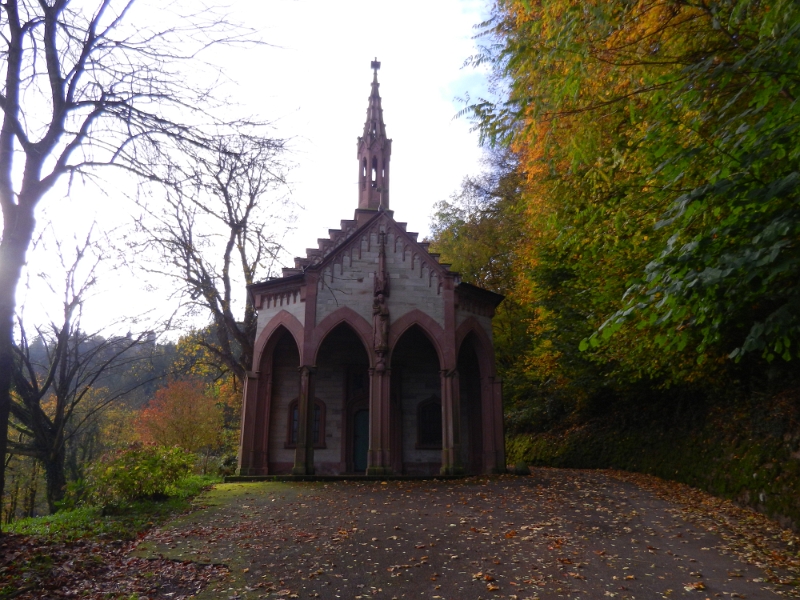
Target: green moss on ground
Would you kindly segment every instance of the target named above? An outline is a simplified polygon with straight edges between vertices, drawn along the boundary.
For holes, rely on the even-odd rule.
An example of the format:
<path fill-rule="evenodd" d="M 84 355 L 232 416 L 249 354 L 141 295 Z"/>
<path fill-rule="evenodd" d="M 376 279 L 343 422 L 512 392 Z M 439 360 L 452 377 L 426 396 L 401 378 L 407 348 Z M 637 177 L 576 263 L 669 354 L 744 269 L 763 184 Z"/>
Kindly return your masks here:
<path fill-rule="evenodd" d="M 195 504 L 203 506 L 204 510 L 188 512 L 171 520 L 159 535 L 150 535 L 130 555 L 148 559 L 159 558 L 181 561 L 191 561 L 206 564 L 223 564 L 230 570 L 224 580 L 216 582 L 194 597 L 198 600 L 210 600 L 218 598 L 230 589 L 242 590 L 246 587 L 245 575 L 251 566 L 249 554 L 231 546 L 221 546 L 209 541 L 209 528 L 234 529 L 242 527 L 243 512 L 249 512 L 265 506 L 273 506 L 292 501 L 296 498 L 299 489 L 296 484 L 266 481 L 241 483 L 221 483 L 206 491 L 196 499 Z M 182 531 L 180 538 L 181 544 L 173 544 L 173 531 Z M 302 484 L 306 489 L 310 484 Z"/>
<path fill-rule="evenodd" d="M 72 509 L 61 510 L 52 515 L 22 519 L 3 526 L 3 531 L 20 535 L 31 536 L 53 542 L 66 542 L 81 539 L 119 539 L 124 540 L 135 539 L 138 534 L 164 522 L 171 517 L 191 508 L 193 499 L 205 488 L 219 481 L 219 477 L 193 475 L 178 482 L 167 499 L 156 501 L 151 500 L 134 502 L 108 512 L 97 506 L 82 506 Z"/>

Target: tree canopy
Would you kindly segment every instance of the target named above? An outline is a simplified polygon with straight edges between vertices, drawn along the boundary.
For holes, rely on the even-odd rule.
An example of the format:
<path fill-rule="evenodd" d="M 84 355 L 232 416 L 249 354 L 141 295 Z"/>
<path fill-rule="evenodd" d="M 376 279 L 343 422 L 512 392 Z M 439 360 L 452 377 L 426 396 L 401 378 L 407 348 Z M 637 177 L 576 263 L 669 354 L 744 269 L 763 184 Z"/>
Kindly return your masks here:
<path fill-rule="evenodd" d="M 619 0 L 580 3 L 563 0 L 497 0 L 479 31 L 480 48 L 470 63 L 491 66 L 492 97 L 470 100 L 462 113 L 473 120 L 487 146 L 510 150 L 516 163 L 504 171 L 517 179 L 512 199 L 500 201 L 499 167 L 489 167 L 494 179 L 491 209 L 457 202 L 471 217 L 453 211 L 453 202 L 434 216 L 435 247 L 469 279 L 503 289 L 512 303 L 522 309 L 512 325 L 516 341 L 506 363 L 503 319 L 498 320 L 498 353 L 508 386 L 507 401 L 521 410 L 540 393 L 545 399 L 536 410 L 578 405 L 600 389 L 625 386 L 721 385 L 736 371 L 794 362 L 800 355 L 800 201 L 799 89 L 800 11 L 795 3 L 742 0 Z M 484 265 L 507 261 L 499 285 L 470 267 L 470 257 L 480 254 Z"/>

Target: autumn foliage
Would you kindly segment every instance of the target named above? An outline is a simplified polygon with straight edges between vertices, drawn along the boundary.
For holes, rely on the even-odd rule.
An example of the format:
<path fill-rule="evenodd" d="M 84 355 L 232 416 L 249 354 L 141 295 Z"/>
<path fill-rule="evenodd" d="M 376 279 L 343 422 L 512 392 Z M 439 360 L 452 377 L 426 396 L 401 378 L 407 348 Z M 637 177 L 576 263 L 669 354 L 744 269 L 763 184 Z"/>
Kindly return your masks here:
<path fill-rule="evenodd" d="M 433 226 L 435 250 L 467 280 L 482 284 L 507 296 L 495 318 L 495 343 L 506 408 L 507 449 L 512 460 L 576 467 L 626 466 L 701 485 L 776 515 L 796 514 L 796 465 L 800 427 L 788 415 L 747 435 L 743 422 L 761 423 L 782 392 L 798 389 L 797 364 L 800 351 L 800 5 L 792 1 L 720 0 L 495 0 L 477 38 L 481 46 L 471 63 L 491 70 L 490 95 L 469 100 L 462 113 L 472 120 L 494 155 L 484 178 L 467 180 L 460 193 L 438 207 Z M 777 479 L 773 462 L 786 461 L 787 473 L 773 493 L 761 477 Z M 714 452 L 693 452 L 695 439 L 716 441 Z M 721 427 L 734 411 L 748 416 L 732 428 Z M 676 451 L 680 438 L 687 453 Z"/>
<path fill-rule="evenodd" d="M 223 425 L 223 412 L 215 397 L 206 393 L 206 386 L 201 380 L 191 379 L 173 380 L 158 391 L 136 421 L 136 429 L 142 441 L 162 446 L 176 446 L 189 452 L 206 454 L 220 447 L 222 441 Z"/>
<path fill-rule="evenodd" d="M 570 396 L 587 394 L 587 384 L 605 386 L 648 380 L 673 385 L 707 380 L 721 385 L 732 363 L 794 362 L 800 354 L 800 201 L 800 77 L 796 58 L 800 50 L 800 11 L 794 2 L 647 0 L 634 1 L 498 0 L 478 39 L 485 43 L 472 62 L 492 66 L 496 97 L 471 102 L 466 108 L 487 144 L 508 149 L 517 163 L 511 175 L 520 182 L 515 202 L 500 201 L 502 194 L 476 208 L 486 232 L 483 237 L 465 220 L 443 224 L 436 233 L 443 256 L 461 271 L 473 248 L 497 240 L 496 256 L 505 261 L 509 240 L 513 241 L 513 263 L 503 284 L 511 301 L 528 308 L 520 324 L 528 338 L 516 365 L 535 382 L 578 382 Z"/>

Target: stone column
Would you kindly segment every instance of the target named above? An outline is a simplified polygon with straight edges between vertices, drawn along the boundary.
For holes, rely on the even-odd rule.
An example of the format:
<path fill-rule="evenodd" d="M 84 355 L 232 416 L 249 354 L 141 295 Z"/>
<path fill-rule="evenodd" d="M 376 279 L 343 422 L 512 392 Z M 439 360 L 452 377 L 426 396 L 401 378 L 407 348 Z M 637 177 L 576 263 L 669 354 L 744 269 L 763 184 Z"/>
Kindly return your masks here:
<path fill-rule="evenodd" d="M 390 424 L 389 433 L 390 463 L 391 469 L 393 474 L 403 474 L 403 424 L 401 403 L 401 399 L 397 392 L 396 380 L 392 378 L 392 374 L 390 372 L 389 393 L 389 410 L 390 414 L 389 423 Z M 394 373 L 394 377 L 399 377 L 399 370 Z"/>
<path fill-rule="evenodd" d="M 391 473 L 390 447 L 391 443 L 390 428 L 391 411 L 390 400 L 390 372 L 387 366 L 390 315 L 387 300 L 390 293 L 390 279 L 386 266 L 386 232 L 381 230 L 378 234 L 379 251 L 378 268 L 374 273 L 373 308 L 373 336 L 374 368 L 370 370 L 370 397 L 369 401 L 370 421 L 367 475 L 382 476 Z"/>
<path fill-rule="evenodd" d="M 390 399 L 390 370 L 383 368 L 370 369 L 370 392 L 369 407 L 370 419 L 369 442 L 367 475 L 380 476 L 391 474 L 391 455 L 390 446 L 391 442 L 390 429 L 391 412 Z"/>
<path fill-rule="evenodd" d="M 314 381 L 315 367 L 306 363 L 314 360 L 316 348 L 313 333 L 316 323 L 316 305 L 320 274 L 310 271 L 305 274 L 305 285 L 301 290 L 301 297 L 305 296 L 305 307 L 303 341 L 300 348 L 299 386 L 298 401 L 298 427 L 294 466 L 292 470 L 292 475 L 314 475 L 314 468 L 313 427 L 315 394 Z"/>
<path fill-rule="evenodd" d="M 442 403 L 442 458 L 441 475 L 460 475 L 464 473 L 461 457 L 461 430 L 459 384 L 458 370 L 440 370 Z"/>
<path fill-rule="evenodd" d="M 502 381 L 496 377 L 490 378 L 492 391 L 492 407 L 494 411 L 494 420 L 495 458 L 494 466 L 497 473 L 506 473 L 506 467 L 504 427 L 502 396 Z"/>
<path fill-rule="evenodd" d="M 266 372 L 261 372 L 259 380 L 259 397 L 260 399 L 256 413 L 256 432 L 254 437 L 257 450 L 254 463 L 255 470 L 253 474 L 260 475 L 267 475 L 269 472 L 269 455 L 270 421 L 272 398 L 272 372 L 270 365 L 270 370 Z"/>
<path fill-rule="evenodd" d="M 255 452 L 256 422 L 258 391 L 258 374 L 248 371 L 244 382 L 243 399 L 241 418 L 240 445 L 238 457 L 237 474 L 242 475 L 251 475 L 255 460 Z"/>
<path fill-rule="evenodd" d="M 292 475 L 314 475 L 314 443 L 313 436 L 314 402 L 315 395 L 314 388 L 314 377 L 315 367 L 304 365 L 299 368 L 300 378 L 300 386 L 298 400 L 298 426 L 297 443 L 295 451 L 295 461 L 292 471 Z"/>

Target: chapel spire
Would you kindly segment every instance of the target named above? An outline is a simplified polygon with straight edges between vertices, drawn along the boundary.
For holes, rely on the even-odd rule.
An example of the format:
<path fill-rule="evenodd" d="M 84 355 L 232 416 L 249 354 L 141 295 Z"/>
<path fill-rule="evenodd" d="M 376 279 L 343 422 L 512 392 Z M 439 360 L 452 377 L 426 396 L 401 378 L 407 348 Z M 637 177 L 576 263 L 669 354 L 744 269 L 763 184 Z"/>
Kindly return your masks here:
<path fill-rule="evenodd" d="M 377 72 L 382 64 L 376 59 L 370 63 L 374 73 L 368 105 L 366 120 L 362 136 L 358 137 L 357 148 L 357 156 L 359 163 L 359 209 L 389 210 L 389 166 L 391 151 L 391 140 L 386 137 L 386 131 L 383 117 Z"/>

